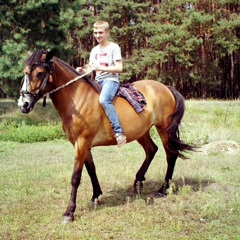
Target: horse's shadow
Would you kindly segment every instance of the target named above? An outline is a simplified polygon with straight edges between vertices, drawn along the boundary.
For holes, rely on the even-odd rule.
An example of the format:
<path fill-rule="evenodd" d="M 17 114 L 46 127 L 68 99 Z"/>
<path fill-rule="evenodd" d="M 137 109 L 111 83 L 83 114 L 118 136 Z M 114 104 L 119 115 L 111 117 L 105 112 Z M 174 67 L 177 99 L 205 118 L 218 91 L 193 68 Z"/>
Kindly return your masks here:
<path fill-rule="evenodd" d="M 134 193 L 132 184 L 127 186 L 128 187 L 124 187 L 118 186 L 116 187 L 110 191 L 103 193 L 99 202 L 100 206 L 107 207 L 111 207 L 124 205 L 135 200 L 136 199 L 141 199 L 145 201 L 146 202 L 156 197 L 157 191 L 160 187 L 160 186 L 159 182 L 149 180 L 151 181 L 145 181 L 143 184 L 143 188 L 141 192 L 142 193 L 136 194 Z M 173 181 L 173 183 L 172 194 L 177 195 L 181 190 L 185 186 L 190 186 L 191 190 L 191 192 L 195 192 L 200 191 L 210 184 L 212 183 L 212 181 L 208 179 L 202 180 L 191 178 L 189 178 L 181 179 L 180 178 Z"/>

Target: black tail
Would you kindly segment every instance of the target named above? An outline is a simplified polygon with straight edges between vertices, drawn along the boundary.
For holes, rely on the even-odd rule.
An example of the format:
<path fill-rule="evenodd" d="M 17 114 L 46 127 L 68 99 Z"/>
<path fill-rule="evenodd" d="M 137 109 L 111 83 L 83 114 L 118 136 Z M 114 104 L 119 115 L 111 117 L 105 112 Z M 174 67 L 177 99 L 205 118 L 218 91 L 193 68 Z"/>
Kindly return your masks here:
<path fill-rule="evenodd" d="M 170 86 L 168 86 L 169 90 L 171 91 L 175 98 L 176 102 L 176 107 L 175 111 L 172 116 L 171 114 L 172 121 L 167 131 L 169 135 L 170 139 L 169 146 L 169 150 L 175 153 L 177 153 L 180 158 L 184 159 L 188 158 L 183 154 L 183 152 L 190 151 L 194 151 L 195 147 L 189 144 L 183 142 L 180 137 L 179 126 L 184 115 L 185 109 L 185 100 L 183 96 L 174 88 Z"/>

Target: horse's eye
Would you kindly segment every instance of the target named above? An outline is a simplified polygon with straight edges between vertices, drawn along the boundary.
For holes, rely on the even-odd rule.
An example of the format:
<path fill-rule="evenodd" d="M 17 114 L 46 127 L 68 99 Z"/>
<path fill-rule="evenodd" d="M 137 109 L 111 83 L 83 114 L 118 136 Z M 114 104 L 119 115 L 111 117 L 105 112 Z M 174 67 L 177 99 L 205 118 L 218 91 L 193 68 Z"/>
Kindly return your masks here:
<path fill-rule="evenodd" d="M 37 75 L 38 78 L 43 78 L 45 74 L 44 72 L 39 72 Z"/>

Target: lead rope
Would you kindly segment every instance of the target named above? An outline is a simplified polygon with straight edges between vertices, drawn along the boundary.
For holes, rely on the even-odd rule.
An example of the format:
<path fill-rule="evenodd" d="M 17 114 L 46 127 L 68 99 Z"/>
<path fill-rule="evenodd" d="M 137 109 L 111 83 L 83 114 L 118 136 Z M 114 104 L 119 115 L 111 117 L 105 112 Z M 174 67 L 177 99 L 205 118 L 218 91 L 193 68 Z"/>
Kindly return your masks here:
<path fill-rule="evenodd" d="M 88 72 L 71 80 L 65 84 L 56 88 L 49 92 L 44 94 L 43 97 L 47 97 L 46 96 L 58 91 L 61 89 L 62 89 L 77 81 L 86 76 L 92 73 L 93 70 L 92 70 Z"/>
<path fill-rule="evenodd" d="M 92 70 L 88 72 L 71 80 L 65 84 L 56 88 L 49 92 L 44 94 L 43 97 L 43 107 L 46 107 L 46 99 L 48 95 L 49 97 L 49 95 L 62 89 L 77 81 L 86 76 L 92 73 L 93 70 Z"/>

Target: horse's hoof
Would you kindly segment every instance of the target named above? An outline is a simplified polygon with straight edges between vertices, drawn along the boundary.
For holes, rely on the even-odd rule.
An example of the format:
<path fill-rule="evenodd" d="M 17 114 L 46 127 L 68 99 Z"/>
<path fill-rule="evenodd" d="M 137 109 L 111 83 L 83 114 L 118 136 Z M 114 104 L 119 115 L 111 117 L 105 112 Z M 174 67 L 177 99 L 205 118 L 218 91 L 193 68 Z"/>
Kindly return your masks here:
<path fill-rule="evenodd" d="M 95 209 L 99 206 L 103 204 L 103 202 L 96 198 L 95 199 L 90 201 L 89 206 L 89 208 Z"/>
<path fill-rule="evenodd" d="M 66 224 L 71 223 L 74 221 L 74 216 L 63 216 L 62 220 L 62 224 Z"/>
<path fill-rule="evenodd" d="M 167 197 L 167 194 L 163 193 L 157 192 L 155 196 L 157 198 L 163 198 Z"/>

